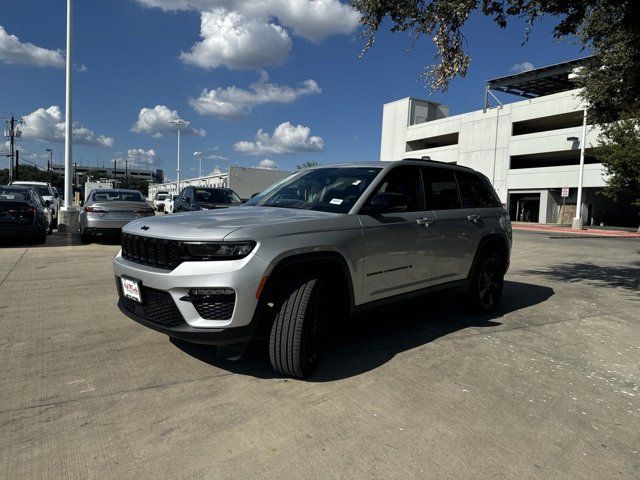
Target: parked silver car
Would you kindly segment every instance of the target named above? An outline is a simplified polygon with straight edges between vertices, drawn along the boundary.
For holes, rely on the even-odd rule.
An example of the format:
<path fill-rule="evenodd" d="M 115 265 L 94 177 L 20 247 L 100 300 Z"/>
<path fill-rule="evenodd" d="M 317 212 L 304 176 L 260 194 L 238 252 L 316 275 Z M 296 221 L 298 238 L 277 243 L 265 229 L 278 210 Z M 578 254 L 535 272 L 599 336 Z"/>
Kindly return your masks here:
<path fill-rule="evenodd" d="M 120 233 L 123 226 L 133 220 L 154 215 L 154 208 L 150 206 L 139 191 L 119 189 L 100 189 L 91 191 L 80 213 L 81 242 L 90 243 L 95 235 Z"/>
<path fill-rule="evenodd" d="M 317 365 L 321 336 L 327 321 L 344 319 L 354 312 L 437 289 L 465 286 L 472 309 L 485 313 L 497 307 L 510 259 L 511 227 L 509 216 L 485 176 L 468 168 L 424 160 L 405 160 L 396 162 L 359 163 L 316 167 L 298 172 L 251 199 L 244 206 L 159 217 L 131 222 L 123 228 L 122 250 L 113 258 L 121 311 L 142 325 L 187 341 L 218 345 L 223 355 L 237 356 L 241 349 L 228 347 L 246 344 L 258 332 L 268 332 L 270 363 L 275 370 L 289 376 L 306 377 Z"/>

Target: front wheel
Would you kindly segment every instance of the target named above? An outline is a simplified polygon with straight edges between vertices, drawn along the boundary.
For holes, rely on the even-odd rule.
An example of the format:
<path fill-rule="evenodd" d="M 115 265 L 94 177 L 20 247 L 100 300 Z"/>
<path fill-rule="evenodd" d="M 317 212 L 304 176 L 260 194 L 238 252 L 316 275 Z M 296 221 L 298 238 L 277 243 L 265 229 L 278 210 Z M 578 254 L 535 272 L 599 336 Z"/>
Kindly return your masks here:
<path fill-rule="evenodd" d="M 499 303 L 503 289 L 505 268 L 499 255 L 493 253 L 481 256 L 472 278 L 468 293 L 468 297 L 470 306 L 473 310 L 479 313 L 488 313 L 494 310 Z"/>
<path fill-rule="evenodd" d="M 284 292 L 276 308 L 274 321 L 271 328 L 269 343 L 269 355 L 272 368 L 282 374 L 297 378 L 305 378 L 312 374 L 316 367 L 318 362 L 321 341 L 327 319 L 328 303 L 326 283 L 319 278 L 308 278 L 298 282 Z"/>

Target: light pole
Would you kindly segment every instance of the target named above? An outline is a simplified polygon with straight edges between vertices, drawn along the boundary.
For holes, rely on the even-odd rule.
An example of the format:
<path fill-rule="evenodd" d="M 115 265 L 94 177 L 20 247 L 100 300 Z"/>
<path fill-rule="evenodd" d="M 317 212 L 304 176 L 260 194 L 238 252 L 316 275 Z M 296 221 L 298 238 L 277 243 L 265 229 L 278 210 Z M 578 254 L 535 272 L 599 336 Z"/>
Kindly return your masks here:
<path fill-rule="evenodd" d="M 202 175 L 202 152 L 198 151 L 195 151 L 193 154 L 199 162 L 199 179 L 201 179 Z"/>
<path fill-rule="evenodd" d="M 583 118 L 582 131 L 580 145 L 580 158 L 577 195 L 576 214 L 572 222 L 572 229 L 576 230 L 580 230 L 583 228 L 584 220 L 582 217 L 582 200 L 583 178 L 584 172 L 585 150 L 586 137 L 587 119 L 587 109 L 585 105 L 583 112 Z"/>
<path fill-rule="evenodd" d="M 79 219 L 77 210 L 73 207 L 73 182 L 74 166 L 72 158 L 72 72 L 73 65 L 72 54 L 72 40 L 73 0 L 67 0 L 67 20 L 66 43 L 66 76 L 65 129 L 65 170 L 64 193 L 64 205 L 60 210 L 59 226 L 58 230 L 62 232 L 71 233 L 75 233 L 78 228 Z"/>
<path fill-rule="evenodd" d="M 48 153 L 49 154 L 48 165 L 47 171 L 51 171 L 53 164 L 52 160 L 53 150 L 50 148 L 46 149 L 46 150 Z"/>
<path fill-rule="evenodd" d="M 177 129 L 177 170 L 176 193 L 179 194 L 180 192 L 180 147 L 181 129 L 187 125 L 187 122 L 181 119 L 171 120 L 169 123 L 175 125 Z"/>

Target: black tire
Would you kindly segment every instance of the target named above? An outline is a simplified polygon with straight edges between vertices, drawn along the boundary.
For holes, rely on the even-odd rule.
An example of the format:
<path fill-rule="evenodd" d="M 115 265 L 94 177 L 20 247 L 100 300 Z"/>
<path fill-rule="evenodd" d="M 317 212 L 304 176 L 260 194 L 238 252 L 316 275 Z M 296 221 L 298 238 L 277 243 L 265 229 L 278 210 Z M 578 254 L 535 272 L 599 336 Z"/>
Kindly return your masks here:
<path fill-rule="evenodd" d="M 324 281 L 318 278 L 307 278 L 297 282 L 284 292 L 276 307 L 275 314 L 269 337 L 269 350 L 270 364 L 274 370 L 284 375 L 299 378 L 305 378 L 312 374 L 317 366 L 321 341 L 326 323 L 327 306 L 326 285 Z"/>
<path fill-rule="evenodd" d="M 57 228 L 58 224 L 58 214 L 56 214 L 56 215 L 52 220 L 52 225 L 51 223 L 52 228 Z"/>
<path fill-rule="evenodd" d="M 84 244 L 88 244 L 92 243 L 92 236 L 90 233 L 86 232 L 82 232 L 81 235 L 81 243 Z"/>
<path fill-rule="evenodd" d="M 499 303 L 503 289 L 505 269 L 504 263 L 499 255 L 495 253 L 488 253 L 481 256 L 475 269 L 468 292 L 468 300 L 470 308 L 477 313 L 485 314 L 495 310 Z"/>
<path fill-rule="evenodd" d="M 43 224 L 41 229 L 37 230 L 34 234 L 33 239 L 33 243 L 36 244 L 42 244 L 46 243 L 47 237 L 47 232 L 46 225 Z"/>

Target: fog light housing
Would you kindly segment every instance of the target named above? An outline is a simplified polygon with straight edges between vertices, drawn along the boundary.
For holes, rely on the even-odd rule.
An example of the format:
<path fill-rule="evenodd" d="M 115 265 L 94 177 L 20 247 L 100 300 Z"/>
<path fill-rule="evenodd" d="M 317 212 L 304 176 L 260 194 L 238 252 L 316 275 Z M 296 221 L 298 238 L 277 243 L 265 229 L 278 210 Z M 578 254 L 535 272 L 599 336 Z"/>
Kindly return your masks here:
<path fill-rule="evenodd" d="M 224 295 L 234 295 L 235 291 L 230 288 L 200 288 L 194 289 L 189 290 L 189 296 L 193 298 L 194 297 L 204 298 L 213 296 Z"/>

